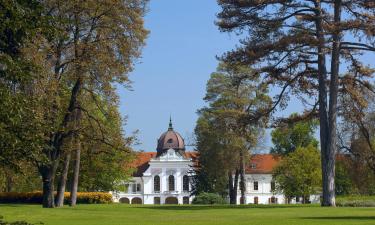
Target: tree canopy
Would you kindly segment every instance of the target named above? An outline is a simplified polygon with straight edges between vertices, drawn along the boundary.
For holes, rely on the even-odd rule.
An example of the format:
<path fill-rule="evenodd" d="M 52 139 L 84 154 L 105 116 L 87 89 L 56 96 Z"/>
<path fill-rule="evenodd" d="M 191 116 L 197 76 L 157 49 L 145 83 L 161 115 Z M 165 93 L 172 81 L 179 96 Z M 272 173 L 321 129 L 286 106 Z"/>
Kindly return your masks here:
<path fill-rule="evenodd" d="M 134 137 L 126 137 L 122 129 L 124 121 L 119 115 L 116 88 L 118 84 L 128 87 L 130 83 L 128 76 L 133 69 L 133 65 L 140 56 L 148 32 L 144 27 L 143 17 L 146 11 L 146 0 L 63 1 L 58 0 L 36 1 L 14 0 L 16 1 L 1 1 L 0 6 L 1 13 L 0 58 L 0 105 L 3 110 L 0 111 L 0 146 L 2 150 L 0 154 L 0 162 L 9 167 L 11 163 L 16 164 L 26 160 L 34 165 L 38 170 L 43 182 L 43 207 L 55 207 L 54 194 L 57 173 L 68 177 L 70 160 L 74 161 L 73 176 L 69 175 L 73 182 L 71 189 L 77 190 L 80 167 L 80 161 L 84 177 L 85 189 L 109 190 L 114 188 L 115 181 L 130 174 L 124 165 L 132 158 L 130 146 Z M 103 170 L 103 184 L 86 178 L 94 166 Z M 95 176 L 99 178 L 99 171 Z M 118 169 L 115 174 L 114 169 Z"/>
<path fill-rule="evenodd" d="M 309 1 L 277 1 L 269 0 L 261 1 L 219 0 L 218 2 L 222 9 L 218 16 L 217 24 L 222 32 L 235 32 L 242 37 L 240 44 L 235 49 L 224 54 L 222 58 L 225 62 L 251 66 L 259 76 L 259 80 L 270 88 L 278 90 L 273 99 L 273 106 L 264 112 L 266 116 L 277 109 L 285 109 L 293 94 L 299 100 L 306 109 L 301 119 L 305 119 L 309 117 L 319 117 L 321 159 L 323 196 L 322 206 L 335 206 L 334 174 L 335 168 L 335 155 L 337 151 L 337 113 L 341 109 L 338 105 L 338 95 L 347 94 L 351 100 L 359 102 L 364 100 L 360 90 L 373 90 L 370 80 L 373 76 L 374 70 L 363 63 L 360 55 L 366 52 L 370 54 L 374 52 L 375 25 L 375 5 L 370 1 L 344 1 L 340 0 L 324 1 L 315 0 Z M 276 122 L 284 119 L 275 118 Z"/>
<path fill-rule="evenodd" d="M 257 74 L 253 72 L 250 68 L 243 66 L 220 63 L 216 72 L 212 73 L 207 85 L 207 91 L 204 99 L 209 105 L 198 111 L 200 116 L 195 131 L 197 139 L 197 150 L 199 153 L 200 167 L 197 173 L 198 178 L 197 183 L 198 187 L 203 187 L 207 185 L 207 189 L 203 189 L 203 191 L 209 191 L 214 190 L 223 193 L 225 189 L 223 187 L 225 181 L 228 182 L 230 199 L 232 204 L 235 204 L 237 190 L 238 176 L 240 176 L 240 185 L 241 195 L 245 194 L 245 183 L 244 179 L 245 167 L 249 158 L 250 150 L 256 147 L 258 140 L 262 135 L 264 130 L 264 126 L 267 121 L 267 117 L 257 118 L 261 111 L 268 107 L 269 101 L 266 87 L 259 84 L 255 78 Z"/>
<path fill-rule="evenodd" d="M 306 147 L 311 145 L 317 148 L 319 143 L 314 136 L 317 125 L 318 127 L 318 123 L 315 119 L 311 121 L 301 121 L 293 123 L 283 124 L 280 125 L 271 132 L 273 146 L 271 149 L 271 153 L 281 155 L 286 155 L 294 151 L 299 147 Z"/>
<path fill-rule="evenodd" d="M 309 200 L 310 195 L 318 193 L 321 188 L 321 181 L 320 156 L 319 152 L 316 148 L 310 145 L 306 147 L 298 147 L 295 151 L 290 153 L 286 156 L 282 158 L 281 162 L 274 168 L 273 174 L 273 178 L 276 182 L 276 190 L 283 193 L 288 199 L 295 197 L 303 197 L 304 200 Z"/>

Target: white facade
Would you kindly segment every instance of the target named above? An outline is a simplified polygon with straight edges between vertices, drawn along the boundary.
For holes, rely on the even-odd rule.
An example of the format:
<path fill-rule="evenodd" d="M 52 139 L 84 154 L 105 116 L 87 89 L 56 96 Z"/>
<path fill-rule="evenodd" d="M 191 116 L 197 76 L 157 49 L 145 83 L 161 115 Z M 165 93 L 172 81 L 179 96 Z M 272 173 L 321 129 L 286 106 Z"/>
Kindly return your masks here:
<path fill-rule="evenodd" d="M 275 185 L 272 179 L 272 174 L 245 174 L 246 185 L 245 183 L 246 190 L 245 195 L 245 200 L 244 204 L 287 204 L 287 200 L 282 193 L 278 193 L 274 191 Z M 311 203 L 320 203 L 320 195 L 311 195 L 310 198 Z M 301 203 L 302 199 L 293 198 L 289 202 L 293 204 L 297 203 Z M 237 200 L 238 205 L 241 201 L 240 193 L 238 190 Z"/>
<path fill-rule="evenodd" d="M 122 192 L 114 193 L 114 202 L 127 202 L 128 198 L 129 203 L 146 204 L 166 204 L 164 203 L 190 204 L 193 197 L 190 196 L 191 184 L 190 182 L 192 174 L 192 160 L 183 156 L 174 150 L 170 149 L 164 154 L 159 157 L 150 159 L 149 168 L 144 172 L 142 177 L 134 177 L 131 182 L 124 184 L 126 186 L 127 192 Z M 183 180 L 185 175 L 185 181 Z"/>
<path fill-rule="evenodd" d="M 271 204 L 269 203 L 277 204 L 281 204 L 285 203 L 284 196 L 280 193 L 273 193 L 273 183 L 271 174 L 246 174 L 245 177 L 246 182 L 245 185 L 246 189 L 245 196 L 245 204 Z M 240 203 L 240 197 L 240 192 L 238 192 L 237 197 L 237 202 Z"/>
<path fill-rule="evenodd" d="M 142 177 L 134 177 L 130 182 L 124 183 L 126 192 L 121 192 L 113 193 L 114 201 L 118 202 L 134 204 L 190 204 L 194 196 L 190 196 L 191 186 L 191 180 L 190 178 L 193 174 L 192 168 L 193 164 L 192 160 L 183 156 L 178 152 L 170 148 L 165 154 L 150 160 L 148 169 L 144 172 Z M 285 204 L 286 200 L 282 193 L 274 193 L 273 188 L 272 174 L 245 174 L 246 185 L 246 191 L 244 204 Z M 309 197 L 312 203 L 319 203 L 319 195 L 314 195 Z M 240 191 L 238 191 L 237 198 L 237 204 L 241 203 Z M 170 177 L 173 176 L 173 187 L 170 187 Z M 297 203 L 296 199 L 292 199 L 290 203 Z M 155 180 L 158 175 L 159 179 L 159 185 Z M 184 186 L 184 175 L 185 177 L 185 189 Z M 188 182 L 186 186 L 186 178 Z"/>
<path fill-rule="evenodd" d="M 158 140 L 157 153 L 143 153 L 149 157 L 144 158 L 140 165 L 136 165 L 139 170 L 129 182 L 124 182 L 125 191 L 112 193 L 115 202 L 134 204 L 190 204 L 194 196 L 191 196 L 192 182 L 191 178 L 194 174 L 193 167 L 192 154 L 188 154 L 185 150 L 184 140 L 178 133 L 173 130 L 171 119 L 170 121 L 168 131 L 164 132 Z M 273 167 L 277 162 L 272 155 L 264 155 L 257 155 L 251 158 L 252 162 L 245 176 L 246 183 L 245 184 L 246 188 L 245 199 L 242 201 L 239 189 L 237 196 L 237 203 L 252 204 L 282 204 L 286 203 L 284 196 L 280 193 L 273 192 L 274 185 L 271 172 Z M 319 195 L 310 196 L 310 201 L 314 203 L 319 203 Z M 292 199 L 290 203 L 296 203 L 298 199 Z"/>

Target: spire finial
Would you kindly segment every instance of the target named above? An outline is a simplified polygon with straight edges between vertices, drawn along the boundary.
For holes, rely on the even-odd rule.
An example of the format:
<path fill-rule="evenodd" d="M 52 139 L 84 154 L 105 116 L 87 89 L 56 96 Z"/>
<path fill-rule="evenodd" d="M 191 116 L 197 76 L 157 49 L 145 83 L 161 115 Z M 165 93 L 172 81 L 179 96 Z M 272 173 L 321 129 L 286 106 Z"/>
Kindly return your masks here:
<path fill-rule="evenodd" d="M 171 115 L 170 117 L 169 126 L 168 130 L 173 130 L 172 122 Z"/>

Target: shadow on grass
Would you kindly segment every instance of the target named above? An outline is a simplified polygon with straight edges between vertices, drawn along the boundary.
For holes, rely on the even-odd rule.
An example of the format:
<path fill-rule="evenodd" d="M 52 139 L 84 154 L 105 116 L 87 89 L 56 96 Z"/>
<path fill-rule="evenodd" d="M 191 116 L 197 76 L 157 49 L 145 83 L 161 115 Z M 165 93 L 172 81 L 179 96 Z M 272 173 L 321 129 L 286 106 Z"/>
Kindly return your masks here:
<path fill-rule="evenodd" d="M 26 205 L 40 205 L 41 207 L 41 204 L 32 204 L 16 203 L 0 203 L 0 208 L 3 207 L 24 207 Z"/>
<path fill-rule="evenodd" d="M 375 220 L 375 216 L 333 216 L 331 217 L 328 216 L 324 217 L 302 217 L 302 219 L 317 220 Z"/>
<path fill-rule="evenodd" d="M 223 209 L 249 209 L 254 208 L 261 209 L 265 208 L 269 209 L 276 208 L 280 209 L 281 208 L 295 208 L 314 207 L 318 205 L 265 205 L 158 205 L 160 206 L 155 205 L 149 206 L 144 205 L 142 206 L 138 206 L 135 208 L 141 208 L 161 210 L 202 210 Z"/>

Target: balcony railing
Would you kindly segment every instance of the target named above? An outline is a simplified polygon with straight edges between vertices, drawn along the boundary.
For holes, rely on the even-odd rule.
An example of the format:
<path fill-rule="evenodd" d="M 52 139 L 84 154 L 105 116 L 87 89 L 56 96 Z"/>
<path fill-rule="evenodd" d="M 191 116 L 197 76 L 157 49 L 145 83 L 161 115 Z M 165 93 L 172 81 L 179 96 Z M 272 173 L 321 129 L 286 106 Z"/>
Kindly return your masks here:
<path fill-rule="evenodd" d="M 162 193 L 167 194 L 177 194 L 180 192 L 176 191 L 165 191 Z"/>

